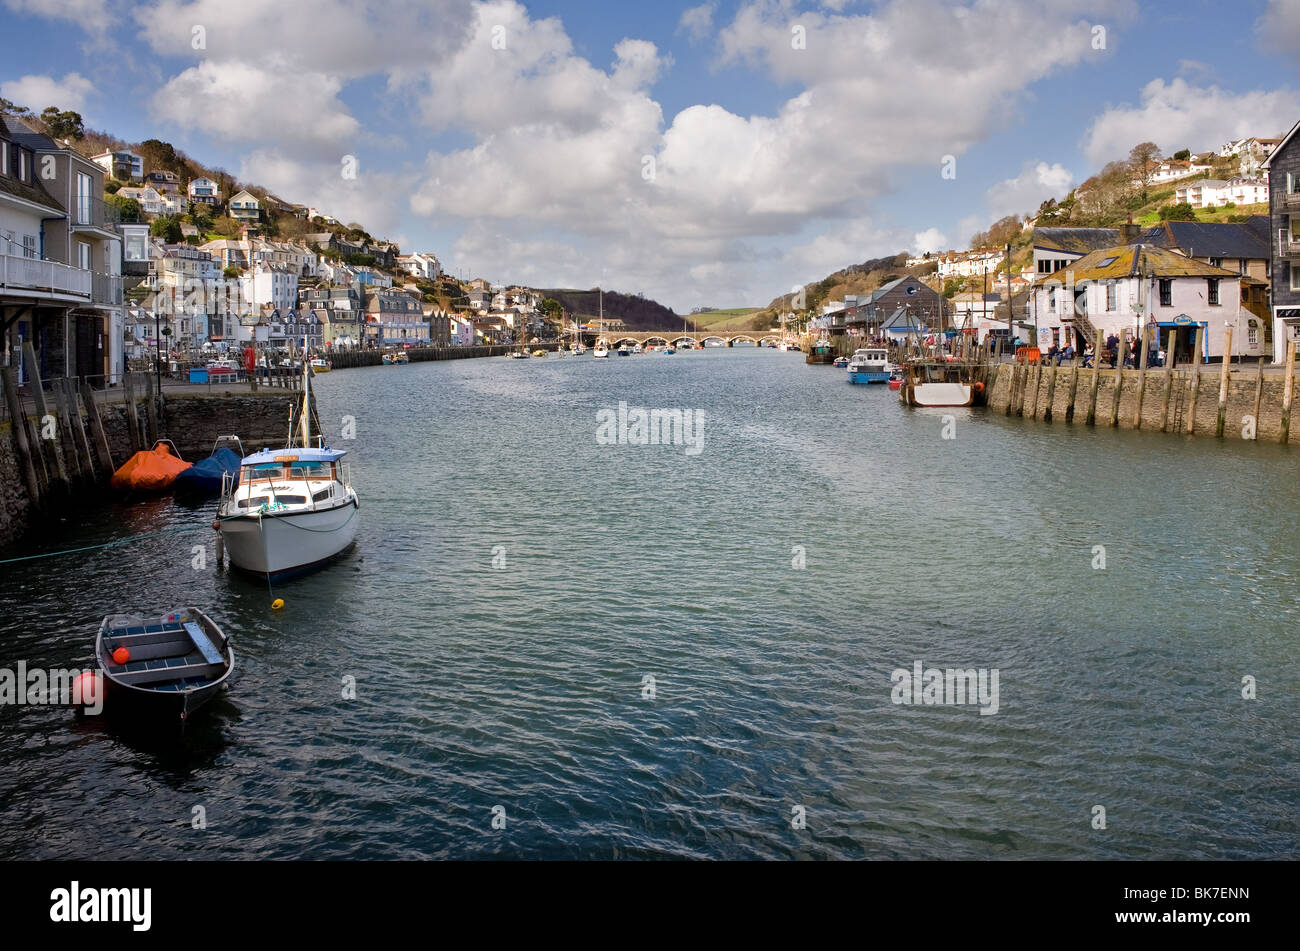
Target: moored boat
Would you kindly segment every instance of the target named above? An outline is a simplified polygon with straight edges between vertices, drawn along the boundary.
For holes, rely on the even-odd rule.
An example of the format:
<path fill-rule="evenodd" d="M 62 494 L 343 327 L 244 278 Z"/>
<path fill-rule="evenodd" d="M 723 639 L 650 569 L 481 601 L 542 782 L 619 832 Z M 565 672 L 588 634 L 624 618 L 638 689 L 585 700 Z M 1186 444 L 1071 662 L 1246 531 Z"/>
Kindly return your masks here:
<path fill-rule="evenodd" d="M 216 494 L 220 492 L 227 475 L 237 481 L 243 452 L 242 445 L 236 436 L 220 436 L 214 444 L 214 448 L 210 456 L 188 467 L 177 475 L 174 484 L 177 491 L 187 491 L 208 494 Z M 232 443 L 237 450 L 228 447 Z"/>
<path fill-rule="evenodd" d="M 607 345 L 603 342 L 598 342 L 592 353 L 593 357 L 604 358 L 609 358 L 609 350 Z"/>
<path fill-rule="evenodd" d="M 811 365 L 815 364 L 824 365 L 832 364 L 835 359 L 834 348 L 828 339 L 824 338 L 811 345 L 804 361 Z"/>
<path fill-rule="evenodd" d="M 359 501 L 342 460 L 347 451 L 327 448 L 320 437 L 312 438 L 310 422 L 310 385 L 304 373 L 302 408 L 298 411 L 296 444 L 292 434 L 285 449 L 266 449 L 243 458 L 237 484 L 228 478 L 213 526 L 220 534 L 221 544 L 234 567 L 262 576 L 283 577 L 322 565 L 347 549 L 355 540 L 358 522 Z"/>
<path fill-rule="evenodd" d="M 848 357 L 838 356 L 831 361 L 831 365 L 837 368 L 843 369 L 848 367 L 849 363 Z"/>
<path fill-rule="evenodd" d="M 151 450 L 135 452 L 113 475 L 110 481 L 111 488 L 123 491 L 161 492 L 170 488 L 181 473 L 190 468 L 192 464 L 181 459 L 176 447 L 168 440 L 159 440 Z"/>
<path fill-rule="evenodd" d="M 309 365 L 314 373 L 322 373 L 329 372 L 331 368 L 330 364 L 324 359 L 318 357 L 310 360 Z"/>
<path fill-rule="evenodd" d="M 985 386 L 979 378 L 983 368 L 980 363 L 945 359 L 923 359 L 904 364 L 899 396 L 901 402 L 907 405 L 927 407 L 956 407 L 977 405 L 983 402 Z"/>
<path fill-rule="evenodd" d="M 109 615 L 102 620 L 96 639 L 95 656 L 105 681 L 105 703 L 114 707 L 134 703 L 140 707 L 177 713 L 183 721 L 222 688 L 234 670 L 235 658 L 230 640 L 212 619 L 196 608 L 183 608 L 169 613 L 156 622 L 148 622 L 138 616 L 121 614 Z"/>
<path fill-rule="evenodd" d="M 887 349 L 864 348 L 856 350 L 849 360 L 847 366 L 849 383 L 885 383 L 889 380 L 892 367 L 889 363 Z"/>

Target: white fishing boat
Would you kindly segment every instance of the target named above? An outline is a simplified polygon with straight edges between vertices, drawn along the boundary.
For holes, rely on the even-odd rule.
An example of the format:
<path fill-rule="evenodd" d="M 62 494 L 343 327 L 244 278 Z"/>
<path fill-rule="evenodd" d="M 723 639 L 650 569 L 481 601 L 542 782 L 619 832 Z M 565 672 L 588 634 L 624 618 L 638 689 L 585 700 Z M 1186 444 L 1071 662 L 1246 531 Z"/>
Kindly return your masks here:
<path fill-rule="evenodd" d="M 302 404 L 284 449 L 266 449 L 243 458 L 237 483 L 230 475 L 226 476 L 214 528 L 219 532 L 219 558 L 222 547 L 228 553 L 231 565 L 244 571 L 274 577 L 301 572 L 329 561 L 351 545 L 357 533 L 359 502 L 343 459 L 347 451 L 324 447 L 322 437 L 311 435 L 309 373 L 304 371 Z"/>
<path fill-rule="evenodd" d="M 889 362 L 887 350 L 882 348 L 862 348 L 855 351 L 849 359 L 847 367 L 849 382 L 854 383 L 887 383 L 894 368 Z"/>

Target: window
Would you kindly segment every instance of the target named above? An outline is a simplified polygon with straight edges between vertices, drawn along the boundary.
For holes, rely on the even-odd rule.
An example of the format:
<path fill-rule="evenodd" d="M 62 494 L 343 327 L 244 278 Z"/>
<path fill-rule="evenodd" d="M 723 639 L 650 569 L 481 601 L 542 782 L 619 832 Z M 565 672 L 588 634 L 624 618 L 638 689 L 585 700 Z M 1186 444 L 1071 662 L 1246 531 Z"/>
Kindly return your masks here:
<path fill-rule="evenodd" d="M 9 176 L 11 143 L 0 140 L 0 175 Z"/>
<path fill-rule="evenodd" d="M 20 181 L 30 183 L 31 178 L 30 159 L 29 153 L 22 149 L 17 149 L 17 176 Z"/>
<path fill-rule="evenodd" d="M 1056 292 L 1056 287 L 1048 288 L 1048 311 L 1051 313 L 1056 313 L 1057 309 Z"/>
<path fill-rule="evenodd" d="M 1160 307 L 1172 307 L 1172 279 L 1160 279 L 1158 283 Z"/>
<path fill-rule="evenodd" d="M 1208 303 L 1213 306 L 1220 306 L 1220 281 L 1216 278 L 1207 278 Z"/>
<path fill-rule="evenodd" d="M 1289 276 L 1289 283 L 1291 291 L 1300 291 L 1300 268 L 1290 267 L 1288 264 Z"/>
<path fill-rule="evenodd" d="M 1210 266 L 1222 268 L 1222 258 L 1212 257 L 1209 260 Z"/>
<path fill-rule="evenodd" d="M 85 242 L 77 242 L 78 266 L 85 270 L 91 270 L 91 246 Z"/>
<path fill-rule="evenodd" d="M 1106 311 L 1113 311 L 1117 309 L 1117 285 L 1113 282 L 1108 282 L 1106 286 Z"/>
<path fill-rule="evenodd" d="M 34 259 L 37 257 L 36 242 L 36 236 L 32 235 L 23 235 L 22 240 L 24 257 Z"/>

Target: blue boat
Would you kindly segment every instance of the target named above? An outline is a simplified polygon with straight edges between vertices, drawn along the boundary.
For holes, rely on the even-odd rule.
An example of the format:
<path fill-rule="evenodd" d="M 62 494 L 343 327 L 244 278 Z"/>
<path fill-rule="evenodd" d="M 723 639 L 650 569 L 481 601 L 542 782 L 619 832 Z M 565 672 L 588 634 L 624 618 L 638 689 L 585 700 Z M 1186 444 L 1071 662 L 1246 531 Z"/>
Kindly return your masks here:
<path fill-rule="evenodd" d="M 889 364 L 887 349 L 858 349 L 848 361 L 848 378 L 851 383 L 888 383 L 893 367 Z"/>
<path fill-rule="evenodd" d="M 240 466 L 243 455 L 242 446 L 236 436 L 223 436 L 218 439 L 210 456 L 196 463 L 178 475 L 174 483 L 175 490 L 206 494 L 219 494 L 223 488 L 223 481 L 230 479 L 234 485 L 238 483 Z M 237 446 L 238 450 L 225 447 L 222 442 L 232 442 Z"/>

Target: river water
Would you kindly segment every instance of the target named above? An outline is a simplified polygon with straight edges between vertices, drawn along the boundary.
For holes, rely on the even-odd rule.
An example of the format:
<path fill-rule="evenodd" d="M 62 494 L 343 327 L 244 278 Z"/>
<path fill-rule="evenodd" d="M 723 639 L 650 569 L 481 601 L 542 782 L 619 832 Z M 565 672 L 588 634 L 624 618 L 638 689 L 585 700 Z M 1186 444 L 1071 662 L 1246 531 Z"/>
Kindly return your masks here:
<path fill-rule="evenodd" d="M 0 707 L 0 858 L 616 858 L 1294 858 L 1300 843 L 1298 462 L 1294 449 L 1007 419 L 978 410 L 904 410 L 886 388 L 849 386 L 842 370 L 805 366 L 801 355 L 740 348 L 618 358 L 477 359 L 335 372 L 316 380 L 319 412 L 333 444 L 350 449 L 362 520 L 356 548 L 327 570 L 275 587 L 214 567 L 211 511 L 164 500 L 118 506 L 46 531 L 3 557 L 88 546 L 163 527 L 196 528 L 112 548 L 0 567 L 0 666 L 87 667 L 101 615 L 202 606 L 234 637 L 238 662 L 232 689 L 203 708 L 182 736 L 52 707 Z M 597 414 L 627 406 L 703 412 L 703 446 L 604 444 Z M 892 674 L 916 665 L 986 671 L 984 705 L 905 703 Z"/>

